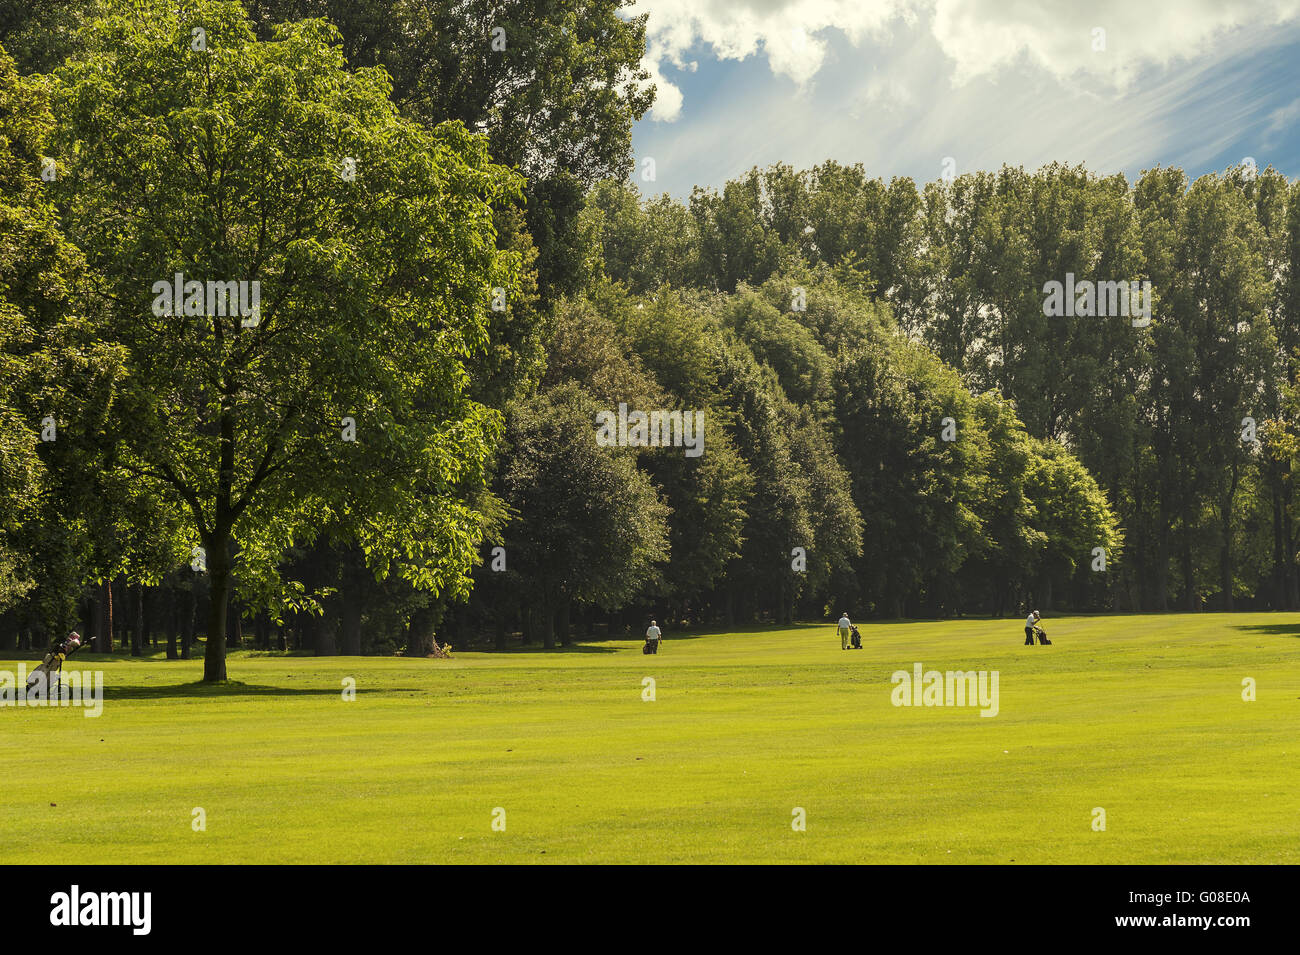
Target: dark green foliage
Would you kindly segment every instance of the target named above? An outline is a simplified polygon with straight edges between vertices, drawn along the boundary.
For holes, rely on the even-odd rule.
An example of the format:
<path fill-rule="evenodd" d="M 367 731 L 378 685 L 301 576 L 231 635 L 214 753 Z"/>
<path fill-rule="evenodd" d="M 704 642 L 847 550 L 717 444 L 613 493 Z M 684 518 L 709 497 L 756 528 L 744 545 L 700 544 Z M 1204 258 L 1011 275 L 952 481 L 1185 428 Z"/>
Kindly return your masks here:
<path fill-rule="evenodd" d="M 871 614 L 1019 613 L 1027 605 L 1135 609 L 1300 605 L 1294 475 L 1300 454 L 1300 190 L 1277 172 L 1234 169 L 1190 183 L 1179 169 L 1151 169 L 1134 183 L 1067 165 L 979 172 L 923 185 L 831 161 L 801 172 L 781 163 L 677 200 L 642 197 L 629 182 L 631 127 L 653 100 L 643 71 L 644 17 L 624 19 L 621 0 L 277 0 L 29 4 L 0 1 L 0 97 L 0 624 L 7 633 L 103 618 L 113 596 L 136 618 L 200 619 L 211 679 L 221 678 L 227 605 L 254 641 L 320 653 L 429 652 L 432 641 L 563 644 L 584 633 L 640 633 L 651 616 L 665 626 Z M 189 278 L 261 279 L 262 320 L 155 314 L 152 283 L 181 271 Z M 1047 314 L 1045 291 L 1066 279 L 1152 283 L 1152 317 Z M 680 446 L 605 446 L 597 427 L 618 409 L 704 423 L 702 454 Z M 194 546 L 207 549 L 206 574 L 189 569 Z M 56 180 L 39 178 L 47 153 L 59 162 Z M 58 441 L 40 440 L 45 416 L 58 423 Z M 207 30 L 207 51 L 189 47 L 193 27 Z M 356 181 L 338 175 L 344 157 L 357 160 Z M 345 417 L 359 440 L 340 440 Z"/>

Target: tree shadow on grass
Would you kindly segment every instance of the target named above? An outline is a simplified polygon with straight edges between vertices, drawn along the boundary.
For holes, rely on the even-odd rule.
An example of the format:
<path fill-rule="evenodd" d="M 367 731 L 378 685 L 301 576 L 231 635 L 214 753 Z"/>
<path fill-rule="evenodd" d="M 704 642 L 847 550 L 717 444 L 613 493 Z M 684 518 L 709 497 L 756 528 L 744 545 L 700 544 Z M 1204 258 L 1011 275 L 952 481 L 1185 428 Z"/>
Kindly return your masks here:
<path fill-rule="evenodd" d="M 195 699 L 221 699 L 251 697 L 314 696 L 338 696 L 341 691 L 339 687 L 322 687 L 302 688 L 248 684 L 230 680 L 217 683 L 198 682 L 152 686 L 104 684 L 104 697 L 105 701 L 126 700 L 144 700 L 186 698 Z"/>
<path fill-rule="evenodd" d="M 741 637 L 749 635 L 759 636 L 801 630 L 817 630 L 824 626 L 834 632 L 835 626 L 834 622 L 828 624 L 799 622 L 791 625 L 766 623 L 738 625 L 730 627 L 692 629 L 688 631 L 664 631 L 663 638 L 666 647 L 675 642 L 720 636 L 734 636 Z M 645 638 L 632 633 L 614 635 L 609 638 L 610 642 L 635 642 L 634 646 L 639 646 Z"/>
<path fill-rule="evenodd" d="M 1300 637 L 1300 622 L 1295 623 L 1283 624 L 1245 625 L 1234 626 L 1233 629 L 1245 631 L 1279 636 Z"/>
<path fill-rule="evenodd" d="M 191 665 L 199 668 L 203 665 L 204 647 L 200 643 L 195 646 L 189 659 L 168 659 L 163 651 L 156 651 L 137 656 L 133 656 L 127 652 L 99 653 L 87 650 L 76 653 L 65 662 L 65 667 L 71 668 L 84 663 L 109 664 L 113 663 Z M 276 657 L 284 659 L 315 656 L 311 651 L 252 651 L 242 649 L 228 651 L 227 658 L 231 660 Z M 0 662 L 26 663 L 29 670 L 40 664 L 47 650 L 43 647 L 38 650 L 24 651 L 9 649 L 0 651 Z"/>
<path fill-rule="evenodd" d="M 496 649 L 490 645 L 482 646 L 474 646 L 468 645 L 459 650 L 453 650 L 453 659 L 456 652 L 473 653 L 482 653 L 496 655 L 560 654 L 571 653 L 591 653 L 604 654 L 618 652 L 617 648 L 579 643 L 574 643 L 566 646 L 559 646 L 549 649 L 536 645 L 525 646 L 519 645 L 508 646 L 502 650 Z"/>

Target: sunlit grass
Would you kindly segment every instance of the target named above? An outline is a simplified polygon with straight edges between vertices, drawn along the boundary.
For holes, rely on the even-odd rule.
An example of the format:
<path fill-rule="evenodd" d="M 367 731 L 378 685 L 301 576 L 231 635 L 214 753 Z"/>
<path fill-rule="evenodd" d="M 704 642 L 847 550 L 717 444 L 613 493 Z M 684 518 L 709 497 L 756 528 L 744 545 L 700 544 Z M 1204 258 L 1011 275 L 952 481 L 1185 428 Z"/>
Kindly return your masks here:
<path fill-rule="evenodd" d="M 1201 615 L 1045 619 L 1054 647 L 1023 647 L 1019 620 L 898 623 L 862 626 L 865 650 L 841 652 L 832 625 L 670 638 L 659 656 L 642 656 L 639 641 L 586 644 L 563 653 L 458 653 L 453 660 L 231 655 L 227 686 L 198 685 L 202 663 L 77 656 L 73 666 L 104 669 L 107 696 L 102 717 L 87 720 L 79 709 L 0 709 L 0 756 L 6 769 L 0 827 L 2 862 L 938 862 L 1300 862 L 1300 614 Z M 892 672 L 926 668 L 999 671 L 999 715 L 981 718 L 978 708 L 904 708 L 891 705 Z M 795 807 L 806 811 L 807 831 L 791 830 Z M 1242 701 L 1242 680 L 1257 682 L 1257 700 Z M 206 832 L 192 831 L 193 810 L 206 813 Z M 345 679 L 356 679 L 356 701 L 342 700 Z M 1093 831 L 1094 808 L 1105 809 L 1107 829 Z M 655 702 L 643 701 L 645 677 L 655 679 Z M 491 829 L 496 808 L 505 810 L 505 832 Z"/>

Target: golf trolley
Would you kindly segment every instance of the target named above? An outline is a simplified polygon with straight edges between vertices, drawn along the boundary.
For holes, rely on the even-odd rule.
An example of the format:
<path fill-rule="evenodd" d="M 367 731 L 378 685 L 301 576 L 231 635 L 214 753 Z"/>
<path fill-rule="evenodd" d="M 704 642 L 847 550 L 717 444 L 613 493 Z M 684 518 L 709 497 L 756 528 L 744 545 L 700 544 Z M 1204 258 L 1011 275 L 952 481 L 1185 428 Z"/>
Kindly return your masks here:
<path fill-rule="evenodd" d="M 33 689 L 43 684 L 47 698 L 55 691 L 64 661 L 87 643 L 77 632 L 73 631 L 68 636 L 55 640 L 41 663 L 36 667 L 28 678 L 24 694 L 30 695 Z"/>
<path fill-rule="evenodd" d="M 1034 645 L 1034 637 L 1037 637 L 1039 645 L 1051 645 L 1051 641 L 1047 637 L 1046 633 L 1041 627 L 1033 626 L 1032 635 L 1026 635 L 1025 645 Z"/>

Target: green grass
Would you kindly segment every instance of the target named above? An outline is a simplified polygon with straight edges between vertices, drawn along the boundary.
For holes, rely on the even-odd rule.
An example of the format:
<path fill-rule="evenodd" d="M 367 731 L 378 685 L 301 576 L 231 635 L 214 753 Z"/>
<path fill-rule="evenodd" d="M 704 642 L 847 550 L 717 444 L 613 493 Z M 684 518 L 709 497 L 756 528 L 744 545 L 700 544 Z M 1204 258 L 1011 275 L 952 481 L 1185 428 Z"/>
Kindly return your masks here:
<path fill-rule="evenodd" d="M 228 686 L 200 687 L 201 663 L 75 657 L 76 669 L 103 667 L 107 688 L 103 716 L 87 720 L 79 709 L 0 709 L 0 757 L 5 768 L 0 854 L 3 863 L 716 862 L 1064 863 L 1300 863 L 1300 614 L 1200 615 L 1045 619 L 1054 647 L 1024 647 L 1018 619 L 864 625 L 864 651 L 843 652 L 830 625 L 669 639 L 659 657 L 642 656 L 639 640 L 588 644 L 564 652 L 463 653 L 451 660 L 231 655 Z M 976 708 L 894 707 L 890 675 L 920 661 L 928 669 L 999 670 L 1000 713 L 985 719 Z M 790 827 L 794 806 L 807 810 L 806 832 Z M 642 701 L 642 679 L 657 680 L 657 701 Z M 340 699 L 345 677 L 357 680 L 356 702 Z M 1242 701 L 1244 677 L 1257 680 L 1257 701 Z M 1106 810 L 1107 831 L 1092 831 L 1093 807 Z M 194 807 L 206 810 L 206 832 L 190 828 Z M 495 807 L 506 810 L 506 832 L 490 828 Z"/>

